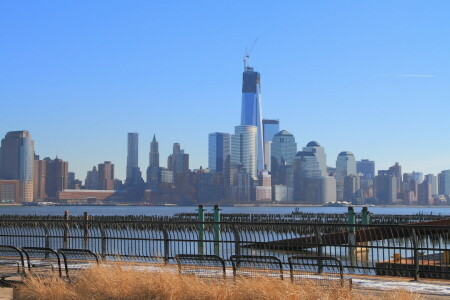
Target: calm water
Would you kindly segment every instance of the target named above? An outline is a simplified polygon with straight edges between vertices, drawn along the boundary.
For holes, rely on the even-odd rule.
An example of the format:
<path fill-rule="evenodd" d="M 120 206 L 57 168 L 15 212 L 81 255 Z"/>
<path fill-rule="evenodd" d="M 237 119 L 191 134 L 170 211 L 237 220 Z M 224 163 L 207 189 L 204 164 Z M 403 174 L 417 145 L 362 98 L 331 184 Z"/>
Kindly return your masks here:
<path fill-rule="evenodd" d="M 151 215 L 170 216 L 179 213 L 196 213 L 197 206 L 102 206 L 0 206 L 0 214 L 18 214 L 27 215 L 31 214 L 42 215 L 63 215 L 66 210 L 70 211 L 70 215 L 82 215 L 85 211 L 92 215 Z M 450 207 L 369 207 L 369 211 L 376 214 L 417 214 L 450 215 Z M 297 207 L 241 207 L 224 206 L 221 213 L 272 214 L 288 214 L 295 210 Z M 298 211 L 302 212 L 323 213 L 346 213 L 347 207 L 298 207 Z M 212 212 L 213 206 L 207 206 L 205 212 Z M 357 213 L 361 212 L 361 207 L 354 207 Z"/>

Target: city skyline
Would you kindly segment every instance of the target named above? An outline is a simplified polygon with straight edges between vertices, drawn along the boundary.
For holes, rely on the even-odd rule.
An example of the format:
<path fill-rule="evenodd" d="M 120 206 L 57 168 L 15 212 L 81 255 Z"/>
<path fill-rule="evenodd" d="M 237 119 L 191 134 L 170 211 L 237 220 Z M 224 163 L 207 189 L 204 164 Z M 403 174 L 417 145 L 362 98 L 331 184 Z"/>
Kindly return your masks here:
<path fill-rule="evenodd" d="M 87 171 L 103 161 L 111 161 L 115 166 L 115 176 L 125 180 L 126 152 L 126 133 L 139 132 L 139 167 L 144 174 L 152 136 L 157 134 L 161 158 L 169 156 L 173 142 L 179 142 L 190 156 L 191 169 L 208 166 L 208 134 L 214 132 L 232 133 L 239 122 L 244 48 L 258 36 L 258 42 L 251 54 L 250 65 L 260 72 L 263 85 L 262 118 L 280 119 L 280 128 L 292 132 L 300 149 L 316 139 L 325 149 L 330 167 L 341 151 L 352 151 L 357 160 L 368 159 L 375 161 L 377 169 L 386 169 L 398 161 L 406 172 L 416 171 L 435 174 L 450 168 L 450 158 L 445 149 L 450 146 L 444 130 L 450 127 L 448 99 L 449 63 L 445 58 L 450 49 L 449 43 L 443 39 L 449 29 L 447 17 L 441 12 L 448 11 L 449 3 L 435 2 L 431 5 L 400 1 L 396 3 L 340 5 L 331 3 L 324 7 L 312 3 L 281 5 L 267 3 L 256 5 L 255 22 L 248 22 L 238 4 L 179 5 L 179 11 L 173 11 L 171 5 L 137 3 L 127 8 L 117 3 L 106 7 L 95 4 L 30 4 L 23 8 L 14 3 L 0 3 L 0 31 L 6 42 L 0 51 L 0 64 L 4 71 L 0 77 L 0 101 L 10 109 L 0 124 L 2 135 L 9 131 L 28 130 L 33 136 L 36 153 L 43 157 L 60 157 L 70 163 L 70 169 L 82 180 Z M 178 34 L 190 23 L 185 35 Z M 342 12 L 350 8 L 344 20 Z M 269 22 L 274 17 L 280 22 Z M 110 23 L 117 16 L 117 23 Z"/>

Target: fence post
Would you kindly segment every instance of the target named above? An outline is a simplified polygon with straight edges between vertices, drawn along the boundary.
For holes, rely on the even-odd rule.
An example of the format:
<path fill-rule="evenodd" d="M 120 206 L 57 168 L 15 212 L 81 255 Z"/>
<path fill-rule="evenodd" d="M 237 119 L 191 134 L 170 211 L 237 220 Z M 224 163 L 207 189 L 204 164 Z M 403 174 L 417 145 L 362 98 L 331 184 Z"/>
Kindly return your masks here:
<path fill-rule="evenodd" d="M 415 228 L 413 228 L 411 229 L 412 233 L 412 236 L 411 234 L 413 247 L 414 261 L 414 266 L 413 277 L 414 277 L 413 281 L 418 281 L 419 279 L 420 267 L 419 263 L 418 250 L 418 240 Z"/>
<path fill-rule="evenodd" d="M 236 227 L 236 225 L 233 225 L 232 228 L 234 236 L 235 246 L 235 255 L 238 256 L 240 255 L 240 237 L 239 232 Z"/>
<path fill-rule="evenodd" d="M 89 227 L 88 222 L 90 218 L 88 212 L 84 212 L 83 219 L 84 238 L 85 243 L 89 238 Z"/>
<path fill-rule="evenodd" d="M 219 205 L 215 205 L 214 208 L 214 254 L 218 256 L 220 256 L 220 240 L 221 236 L 220 219 L 220 212 Z"/>
<path fill-rule="evenodd" d="M 199 221 L 198 228 L 198 254 L 203 255 L 204 253 L 204 235 L 205 223 L 204 225 L 205 217 L 204 209 L 203 205 L 199 205 L 198 208 L 198 223 Z"/>
<path fill-rule="evenodd" d="M 349 234 L 348 232 L 349 256 L 353 256 L 356 244 L 355 231 L 355 226 L 352 226 L 348 228 Z M 356 217 L 353 206 L 352 208 L 350 205 L 348 208 L 348 224 L 351 225 L 355 225 L 356 223 Z"/>
<path fill-rule="evenodd" d="M 45 246 L 43 247 L 50 248 L 49 233 L 48 224 L 46 223 L 44 224 L 44 228 L 45 242 L 44 240 Z"/>
<path fill-rule="evenodd" d="M 323 252 L 322 239 L 321 233 L 318 225 L 316 225 L 315 228 L 315 232 L 317 244 L 317 255 L 318 257 L 322 257 L 323 256 Z M 317 262 L 318 264 L 318 272 L 320 275 L 323 271 L 323 261 L 320 259 L 319 258 Z"/>
<path fill-rule="evenodd" d="M 63 242 L 63 246 L 64 248 L 68 248 L 69 231 L 68 227 L 68 223 L 64 223 L 64 231 Z M 67 209 L 64 214 L 64 220 L 69 220 L 69 212 Z"/>
<path fill-rule="evenodd" d="M 168 231 L 163 227 L 162 229 L 164 241 L 164 260 L 165 264 L 168 264 L 170 251 L 169 236 Z"/>
<path fill-rule="evenodd" d="M 369 212 L 367 207 L 363 207 L 362 210 L 362 218 L 361 223 L 364 225 L 369 225 L 370 223 L 370 217 Z"/>
<path fill-rule="evenodd" d="M 106 253 L 107 243 L 106 232 L 103 224 L 100 225 L 101 241 L 101 254 L 102 260 L 103 262 L 106 258 Z"/>

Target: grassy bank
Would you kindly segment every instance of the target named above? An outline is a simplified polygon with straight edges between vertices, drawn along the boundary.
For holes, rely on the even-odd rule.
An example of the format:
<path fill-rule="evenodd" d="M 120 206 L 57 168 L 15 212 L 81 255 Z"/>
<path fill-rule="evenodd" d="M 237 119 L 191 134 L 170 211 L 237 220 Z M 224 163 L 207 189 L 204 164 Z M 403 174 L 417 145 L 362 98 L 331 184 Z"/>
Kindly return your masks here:
<path fill-rule="evenodd" d="M 231 300 L 239 299 L 248 300 L 252 299 L 259 300 L 279 299 L 300 300 L 322 299 L 327 300 L 368 299 L 379 299 L 379 296 L 374 297 L 337 286 L 315 286 L 314 284 L 300 285 L 291 284 L 288 280 L 284 281 L 272 278 L 244 278 L 233 281 L 215 281 L 200 279 L 194 276 L 179 275 L 172 272 L 153 273 L 136 270 L 125 266 L 113 267 L 98 266 L 92 269 L 81 271 L 75 282 L 69 283 L 57 277 L 41 279 L 29 277 L 24 284 L 16 287 L 14 299 L 31 300 L 45 299 L 62 300 L 82 299 L 117 300 L 128 299 L 132 300 L 153 299 L 197 299 L 201 300 L 212 299 Z M 422 297 L 405 291 L 383 293 L 383 299 L 393 300 L 422 299 Z"/>

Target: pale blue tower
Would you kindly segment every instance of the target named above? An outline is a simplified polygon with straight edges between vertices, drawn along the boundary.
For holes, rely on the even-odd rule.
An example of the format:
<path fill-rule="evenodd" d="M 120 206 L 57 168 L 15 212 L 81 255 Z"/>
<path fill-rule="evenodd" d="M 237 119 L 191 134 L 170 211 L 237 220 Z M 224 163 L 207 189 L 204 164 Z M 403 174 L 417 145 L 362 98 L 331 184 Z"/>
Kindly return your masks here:
<path fill-rule="evenodd" d="M 255 72 L 253 68 L 245 65 L 243 74 L 242 97 L 241 125 L 251 125 L 257 127 L 257 141 L 256 148 L 257 160 L 256 164 L 258 172 L 264 170 L 264 159 L 263 136 L 261 112 L 261 97 L 260 74 L 259 72 Z"/>

